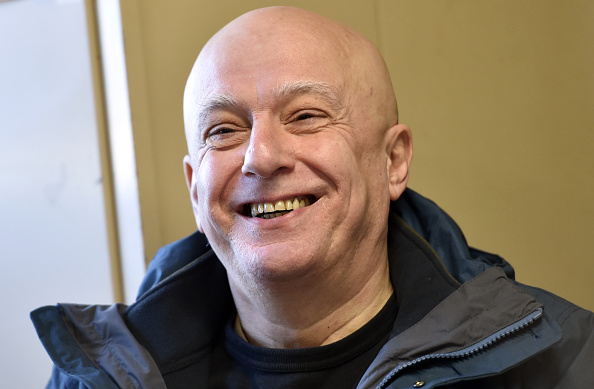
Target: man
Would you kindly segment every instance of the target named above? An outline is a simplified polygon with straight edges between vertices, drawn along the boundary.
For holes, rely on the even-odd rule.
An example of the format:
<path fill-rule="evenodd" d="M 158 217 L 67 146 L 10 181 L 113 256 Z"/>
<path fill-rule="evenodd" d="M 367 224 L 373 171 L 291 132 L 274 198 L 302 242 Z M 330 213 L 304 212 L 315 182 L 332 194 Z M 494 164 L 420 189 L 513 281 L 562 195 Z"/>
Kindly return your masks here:
<path fill-rule="evenodd" d="M 513 282 L 513 270 L 503 259 L 468 247 L 455 223 L 434 204 L 406 188 L 412 153 L 411 130 L 398 122 L 396 102 L 385 63 L 374 46 L 351 29 L 310 12 L 292 8 L 276 7 L 249 12 L 224 27 L 204 46 L 189 77 L 184 98 L 184 115 L 189 154 L 184 160 L 185 173 L 199 232 L 162 249 L 152 262 L 136 303 L 128 307 L 69 306 L 45 307 L 32 314 L 42 340 L 56 364 L 50 387 L 237 388 L 418 388 L 423 387 L 474 388 L 586 388 L 594 385 L 594 315 L 545 292 Z"/>

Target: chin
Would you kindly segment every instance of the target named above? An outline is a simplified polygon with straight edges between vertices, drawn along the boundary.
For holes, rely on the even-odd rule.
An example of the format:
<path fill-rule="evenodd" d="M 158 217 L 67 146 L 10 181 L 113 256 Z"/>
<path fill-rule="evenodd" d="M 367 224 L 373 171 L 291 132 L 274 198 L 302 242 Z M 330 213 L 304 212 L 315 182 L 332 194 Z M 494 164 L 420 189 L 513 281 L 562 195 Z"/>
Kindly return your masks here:
<path fill-rule="evenodd" d="M 246 247 L 247 250 L 236 251 L 237 255 L 235 257 L 236 264 L 235 268 L 240 272 L 258 282 L 269 282 L 293 280 L 315 273 L 322 261 L 316 259 L 314 253 L 296 249 L 294 244 L 282 244 L 278 243 L 269 245 L 257 247 Z"/>

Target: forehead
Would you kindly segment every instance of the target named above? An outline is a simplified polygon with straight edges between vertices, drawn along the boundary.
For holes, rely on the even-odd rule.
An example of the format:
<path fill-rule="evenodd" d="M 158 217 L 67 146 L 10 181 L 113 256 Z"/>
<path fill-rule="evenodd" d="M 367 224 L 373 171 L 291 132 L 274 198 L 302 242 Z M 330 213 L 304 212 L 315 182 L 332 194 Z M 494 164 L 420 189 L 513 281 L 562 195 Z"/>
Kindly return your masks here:
<path fill-rule="evenodd" d="M 269 104 L 288 102 L 300 96 L 304 96 L 316 99 L 326 104 L 334 111 L 340 111 L 344 106 L 344 101 L 338 89 L 324 82 L 309 81 L 303 80 L 304 81 L 286 82 L 270 89 L 270 94 L 266 93 L 262 100 L 264 105 Z M 198 122 L 202 122 L 206 120 L 209 115 L 216 111 L 236 111 L 249 109 L 250 104 L 243 95 L 237 95 L 228 90 L 228 91 L 212 93 L 196 101 L 196 118 Z"/>
<path fill-rule="evenodd" d="M 253 37 L 246 39 L 231 36 L 206 49 L 197 62 L 187 86 L 187 108 L 193 111 L 193 119 L 203 119 L 208 113 L 218 109 L 235 109 L 265 105 L 300 96 L 309 96 L 325 100 L 335 108 L 345 104 L 345 87 L 348 83 L 348 67 L 339 51 L 312 44 L 306 39 L 302 40 L 291 37 L 278 37 L 268 40 L 264 43 Z"/>

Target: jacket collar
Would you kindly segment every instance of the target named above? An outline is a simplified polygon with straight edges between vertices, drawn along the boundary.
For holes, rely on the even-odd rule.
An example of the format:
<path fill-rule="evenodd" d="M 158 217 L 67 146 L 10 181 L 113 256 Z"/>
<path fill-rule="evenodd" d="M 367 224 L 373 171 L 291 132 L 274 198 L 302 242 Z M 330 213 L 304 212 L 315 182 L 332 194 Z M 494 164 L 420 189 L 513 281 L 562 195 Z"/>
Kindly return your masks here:
<path fill-rule="evenodd" d="M 453 277 L 461 283 L 468 281 L 491 267 L 502 267 L 509 279 L 514 279 L 514 270 L 502 257 L 473 248 L 468 245 L 463 233 L 455 221 L 434 202 L 407 188 L 398 200 L 391 202 L 391 212 L 399 216 L 425 241 L 432 247 L 442 263 Z"/>
<path fill-rule="evenodd" d="M 208 250 L 200 257 L 162 281 L 139 298 L 125 313 L 126 322 L 136 337 L 148 350 L 162 370 L 175 370 L 188 361 L 199 351 L 207 349 L 223 328 L 235 310 L 229 288 L 225 270 L 212 251 Z M 399 310 L 393 331 L 394 337 L 418 322 L 459 287 L 460 283 L 452 277 L 431 246 L 402 220 L 394 211 L 389 217 L 389 254 L 391 278 L 396 292 Z"/>
<path fill-rule="evenodd" d="M 198 258 L 152 287 L 125 311 L 126 323 L 140 343 L 144 345 L 162 370 L 177 370 L 179 364 L 200 350 L 205 350 L 218 335 L 235 311 L 225 270 L 213 251 L 209 249 Z M 395 213 L 389 218 L 389 254 L 391 278 L 396 293 L 399 310 L 393 333 L 398 333 L 418 321 L 458 287 L 459 283 L 450 275 L 430 246 L 411 230 Z"/>
<path fill-rule="evenodd" d="M 191 362 L 196 355 L 209 349 L 214 341 L 224 329 L 227 322 L 235 310 L 225 270 L 211 249 L 197 259 L 164 280 L 144 294 L 126 310 L 124 317 L 129 328 L 140 343 L 144 345 L 159 366 L 163 374 L 177 369 Z"/>
<path fill-rule="evenodd" d="M 398 295 L 399 311 L 391 338 L 382 349 L 363 377 L 358 388 L 393 387 L 410 387 L 417 381 L 449 382 L 462 379 L 460 371 L 466 370 L 465 380 L 472 376 L 483 376 L 502 372 L 556 343 L 561 337 L 561 329 L 543 313 L 542 305 L 531 295 L 519 288 L 513 280 L 509 279 L 501 267 L 494 266 L 461 285 L 450 275 L 431 246 L 398 217 L 393 214 L 390 221 L 391 267 L 392 279 Z M 450 360 L 449 364 L 468 362 L 469 356 L 473 357 L 473 362 L 465 364 L 463 369 L 445 369 L 434 363 L 432 367 L 425 370 L 422 377 L 414 376 L 419 373 L 413 366 L 430 359 Z M 505 352 L 477 353 L 495 344 L 504 342 L 516 344 Z M 516 333 L 526 326 L 538 332 L 538 336 L 528 332 Z M 511 332 L 515 334 L 513 338 L 507 338 Z M 409 255 L 400 255 L 403 251 Z"/>
<path fill-rule="evenodd" d="M 401 199 L 393 204 L 389 220 L 389 254 L 391 278 L 396 291 L 399 311 L 390 340 L 366 375 L 363 382 L 373 382 L 383 379 L 386 370 L 393 366 L 395 352 L 403 358 L 397 364 L 405 364 L 445 345 L 454 345 L 459 349 L 470 346 L 475 340 L 487 338 L 501 329 L 525 317 L 526 312 L 538 309 L 538 303 L 530 296 L 519 291 L 504 273 L 513 274 L 513 269 L 499 257 L 475 251 L 469 248 L 459 230 L 450 225 L 453 221 L 432 203 L 408 189 Z M 190 363 L 199 353 L 207 351 L 235 310 L 229 289 L 225 270 L 209 247 L 205 247 L 200 257 L 192 261 L 188 261 L 191 250 L 179 251 L 185 253 L 175 266 L 190 262 L 180 270 L 174 268 L 166 269 L 164 274 L 171 274 L 144 293 L 125 313 L 126 323 L 134 335 L 148 350 L 164 373 L 175 370 Z M 484 319 L 470 321 L 479 311 L 467 310 L 468 306 L 496 313 L 492 321 L 489 315 L 478 315 Z M 461 282 L 482 273 L 491 289 L 484 289 L 479 282 L 482 276 L 460 287 Z M 424 237 L 435 243 L 441 242 L 449 247 L 432 247 Z M 429 223 L 437 220 L 443 225 L 436 230 Z M 509 311 L 507 306 L 517 303 L 518 309 Z M 445 253 L 449 258 L 443 261 L 438 253 Z M 494 298 L 492 294 L 500 291 L 505 293 Z M 450 272 L 464 267 L 471 269 L 463 271 Z M 491 267 L 504 269 L 483 272 Z M 477 300 L 464 300 L 469 296 L 474 296 Z M 443 337 L 444 332 L 450 334 L 451 338 Z M 454 333 L 449 328 L 461 329 Z"/>

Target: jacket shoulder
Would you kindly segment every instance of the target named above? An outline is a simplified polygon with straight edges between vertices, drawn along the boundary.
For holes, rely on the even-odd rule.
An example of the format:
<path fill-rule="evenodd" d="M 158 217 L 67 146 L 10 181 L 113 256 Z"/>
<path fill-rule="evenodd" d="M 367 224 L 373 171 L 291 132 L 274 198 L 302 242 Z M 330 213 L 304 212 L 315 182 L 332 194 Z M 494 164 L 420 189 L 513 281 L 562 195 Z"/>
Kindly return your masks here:
<path fill-rule="evenodd" d="M 55 366 L 54 366 L 52 370 L 52 374 L 50 379 L 45 389 L 90 389 L 90 387 L 86 385 L 77 379 L 67 374 Z"/>
<path fill-rule="evenodd" d="M 59 304 L 61 305 L 43 307 L 31 312 L 31 318 L 39 337 L 55 366 L 47 388 L 99 388 L 103 389 L 132 387 L 139 388 L 164 388 L 165 384 L 154 361 L 143 346 L 137 341 L 126 325 L 123 315 L 126 306 L 119 304 L 108 306 L 95 305 Z"/>
<path fill-rule="evenodd" d="M 532 383 L 538 382 L 535 387 L 566 388 L 591 388 L 594 384 L 594 371 L 593 367 L 594 355 L 594 313 L 584 309 L 548 291 L 534 287 L 519 284 L 519 286 L 532 295 L 543 304 L 544 313 L 562 329 L 562 339 L 544 352 L 536 356 L 525 366 L 512 374 L 519 374 L 526 379 L 527 373 Z"/>
<path fill-rule="evenodd" d="M 30 316 L 40 340 L 54 364 L 51 378 L 46 387 L 47 388 L 76 389 L 91 388 L 92 381 L 103 388 L 117 388 L 108 375 L 99 369 L 80 346 L 80 341 L 76 339 L 72 327 L 61 305 L 41 307 L 31 312 Z"/>
<path fill-rule="evenodd" d="M 589 318 L 591 321 L 594 313 L 582 308 L 567 300 L 546 290 L 516 282 L 518 286 L 535 297 L 537 300 L 542 302 L 550 315 L 554 318 L 557 323 L 562 326 L 567 320 L 572 321 L 576 320 L 580 317 Z M 592 329 L 592 323 L 590 320 L 590 329 Z"/>

